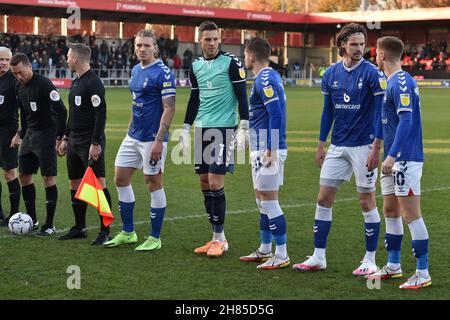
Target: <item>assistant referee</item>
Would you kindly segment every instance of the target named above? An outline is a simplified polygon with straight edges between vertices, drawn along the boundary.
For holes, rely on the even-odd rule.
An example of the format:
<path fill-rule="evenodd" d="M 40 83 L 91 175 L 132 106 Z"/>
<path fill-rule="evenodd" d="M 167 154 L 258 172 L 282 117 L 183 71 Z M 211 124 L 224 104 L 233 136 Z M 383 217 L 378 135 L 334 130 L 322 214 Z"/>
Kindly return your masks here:
<path fill-rule="evenodd" d="M 89 162 L 102 187 L 110 208 L 111 206 L 111 199 L 109 191 L 106 187 L 104 154 L 106 141 L 104 132 L 106 120 L 106 112 L 105 89 L 100 79 L 90 67 L 91 49 L 85 44 L 76 43 L 68 45 L 68 64 L 71 71 L 76 73 L 77 77 L 73 82 L 69 95 L 69 116 L 66 131 L 58 151 L 61 156 L 67 154 L 67 165 L 72 202 L 72 206 L 75 218 L 75 224 L 67 234 L 60 236 L 59 240 L 87 238 L 86 219 L 87 204 L 74 197 Z M 96 239 L 91 242 L 92 245 L 100 245 L 111 239 L 109 228 L 103 225 L 101 215 L 100 218 L 101 230 Z"/>

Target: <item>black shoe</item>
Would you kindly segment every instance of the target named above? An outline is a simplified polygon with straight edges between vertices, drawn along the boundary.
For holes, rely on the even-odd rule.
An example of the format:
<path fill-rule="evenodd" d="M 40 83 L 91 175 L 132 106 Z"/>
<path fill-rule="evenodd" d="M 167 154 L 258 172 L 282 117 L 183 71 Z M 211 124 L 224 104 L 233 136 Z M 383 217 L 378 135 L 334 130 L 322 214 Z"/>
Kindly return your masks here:
<path fill-rule="evenodd" d="M 39 227 L 39 222 L 37 222 L 33 224 L 32 232 L 33 231 L 37 231 Z"/>
<path fill-rule="evenodd" d="M 0 227 L 8 227 L 9 219 L 11 217 L 7 217 L 3 219 L 0 223 Z"/>
<path fill-rule="evenodd" d="M 111 240 L 113 238 L 107 233 L 102 231 L 98 234 L 97 238 L 92 241 L 91 242 L 90 244 L 94 246 L 101 245 L 107 241 Z"/>
<path fill-rule="evenodd" d="M 43 225 L 41 229 L 38 233 L 34 234 L 38 237 L 48 237 L 54 234 L 55 232 L 56 231 L 54 226 L 44 225 Z"/>
<path fill-rule="evenodd" d="M 58 236 L 58 240 L 63 240 L 78 239 L 82 239 L 87 238 L 87 230 L 86 228 L 82 229 L 79 229 L 79 228 L 75 226 L 71 228 L 69 232 L 59 237 Z"/>

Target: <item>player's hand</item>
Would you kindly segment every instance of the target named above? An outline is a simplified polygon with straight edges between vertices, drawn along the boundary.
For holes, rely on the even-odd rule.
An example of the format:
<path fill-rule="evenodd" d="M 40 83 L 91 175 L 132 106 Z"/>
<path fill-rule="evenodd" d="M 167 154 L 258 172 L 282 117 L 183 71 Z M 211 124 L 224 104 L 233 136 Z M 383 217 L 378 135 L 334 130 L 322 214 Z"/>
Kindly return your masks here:
<path fill-rule="evenodd" d="M 182 132 L 180 136 L 179 140 L 182 145 L 182 156 L 187 155 L 189 151 L 190 145 L 190 131 L 191 125 L 185 123 L 183 126 Z"/>
<path fill-rule="evenodd" d="M 247 120 L 241 120 L 240 123 L 239 127 L 237 130 L 236 137 L 237 151 L 240 152 L 245 151 L 247 147 L 249 144 L 250 137 L 249 136 L 249 121 Z"/>
<path fill-rule="evenodd" d="M 94 159 L 92 160 L 97 161 L 99 158 L 102 152 L 102 148 L 101 147 L 99 143 L 99 145 L 95 145 L 91 144 L 89 151 L 89 159 Z"/>
<path fill-rule="evenodd" d="M 154 160 L 157 161 L 161 160 L 162 155 L 163 143 L 162 141 L 156 140 L 155 140 L 152 145 L 150 153 L 150 160 Z"/>
<path fill-rule="evenodd" d="M 395 158 L 391 156 L 388 155 L 384 161 L 383 160 L 382 167 L 382 173 L 384 174 L 388 174 L 392 173 L 392 169 L 395 162 Z"/>
<path fill-rule="evenodd" d="M 18 147 L 21 143 L 22 139 L 20 138 L 19 134 L 16 134 L 11 141 L 10 147 L 13 148 L 14 148 Z"/>
<path fill-rule="evenodd" d="M 61 157 L 67 154 L 67 150 L 68 142 L 64 140 L 59 144 L 59 146 L 57 150 L 57 154 Z"/>
<path fill-rule="evenodd" d="M 56 139 L 55 146 L 55 150 L 58 154 L 59 147 L 62 141 L 61 139 Z"/>
<path fill-rule="evenodd" d="M 269 149 L 265 151 L 264 154 L 262 161 L 262 162 L 265 167 L 269 167 L 276 161 L 277 157 L 277 151 L 273 152 Z"/>
<path fill-rule="evenodd" d="M 318 147 L 316 154 L 316 158 L 315 158 L 317 165 L 321 168 L 325 159 L 326 153 L 323 143 L 321 142 Z"/>
<path fill-rule="evenodd" d="M 366 165 L 369 171 L 371 171 L 378 167 L 379 157 L 379 150 L 374 150 L 376 149 L 372 148 L 368 156 L 367 162 Z"/>

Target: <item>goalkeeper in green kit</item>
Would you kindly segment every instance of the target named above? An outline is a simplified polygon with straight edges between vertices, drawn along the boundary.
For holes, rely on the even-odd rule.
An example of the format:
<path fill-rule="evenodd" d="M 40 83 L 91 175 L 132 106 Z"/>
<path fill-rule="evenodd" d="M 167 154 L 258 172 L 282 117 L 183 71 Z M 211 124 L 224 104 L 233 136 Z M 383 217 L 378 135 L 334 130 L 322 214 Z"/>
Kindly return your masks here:
<path fill-rule="evenodd" d="M 224 180 L 226 172 L 234 172 L 233 153 L 234 139 L 236 142 L 238 151 L 244 150 L 248 144 L 249 115 L 246 88 L 246 73 L 243 64 L 232 54 L 219 50 L 220 39 L 218 26 L 214 22 L 206 21 L 199 26 L 199 42 L 204 55 L 193 62 L 190 74 L 191 92 L 185 117 L 182 139 L 185 151 L 189 138 L 189 130 L 195 120 L 195 170 L 200 178 L 200 184 L 204 197 L 204 205 L 213 230 L 212 240 L 193 251 L 198 254 L 205 254 L 210 257 L 218 257 L 228 250 L 228 244 L 224 232 L 224 224 L 226 209 L 226 203 L 224 187 Z M 236 108 L 239 110 L 240 122 L 237 131 L 238 117 Z"/>

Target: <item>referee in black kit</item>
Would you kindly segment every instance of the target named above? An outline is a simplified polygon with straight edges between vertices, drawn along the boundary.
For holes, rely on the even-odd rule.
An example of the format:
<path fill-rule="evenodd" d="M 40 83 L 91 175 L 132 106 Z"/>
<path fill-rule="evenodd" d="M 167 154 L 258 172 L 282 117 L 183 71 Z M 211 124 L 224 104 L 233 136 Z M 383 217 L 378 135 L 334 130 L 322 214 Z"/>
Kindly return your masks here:
<path fill-rule="evenodd" d="M 20 193 L 20 187 L 19 180 L 17 176 L 18 156 L 17 148 L 11 148 L 11 142 L 18 129 L 18 106 L 15 89 L 17 81 L 10 70 L 10 62 L 12 55 L 11 50 L 5 47 L 0 47 L 0 166 L 3 168 L 9 191 L 10 207 L 9 217 L 4 217 L 3 209 L 0 201 L 0 219 L 4 219 L 0 224 L 0 226 L 7 226 L 10 217 L 19 211 Z M 2 190 L 0 183 L 0 199 Z"/>
<path fill-rule="evenodd" d="M 27 212 L 33 220 L 36 229 L 38 225 L 35 206 L 36 192 L 32 177 L 40 169 L 45 188 L 46 208 L 46 220 L 44 224 L 36 235 L 42 237 L 52 236 L 55 232 L 53 221 L 58 195 L 56 186 L 57 164 L 56 149 L 59 145 L 65 130 L 66 124 L 67 111 L 53 83 L 46 77 L 33 73 L 31 65 L 27 55 L 19 53 L 12 57 L 10 65 L 13 73 L 19 82 L 16 91 L 21 114 L 19 134 L 13 138 L 11 146 L 15 147 L 21 144 L 19 152 L 19 177 L 22 187 L 22 193 Z"/>
<path fill-rule="evenodd" d="M 106 120 L 106 113 L 105 90 L 101 80 L 90 67 L 91 49 L 86 45 L 77 43 L 68 45 L 68 64 L 71 71 L 76 73 L 77 77 L 73 82 L 69 95 L 69 117 L 66 131 L 58 151 L 61 156 L 67 154 L 67 164 L 72 200 L 72 206 L 75 218 L 75 224 L 68 233 L 58 238 L 62 240 L 87 238 L 86 221 L 86 214 L 87 204 L 74 197 L 89 162 L 92 162 L 91 166 L 101 185 L 109 205 L 111 208 L 111 199 L 109 191 L 106 187 L 104 154 L 105 148 L 105 136 L 104 132 Z M 91 245 L 100 245 L 111 239 L 109 229 L 103 225 L 101 215 L 100 219 L 101 229 L 96 239 L 92 240 Z"/>

